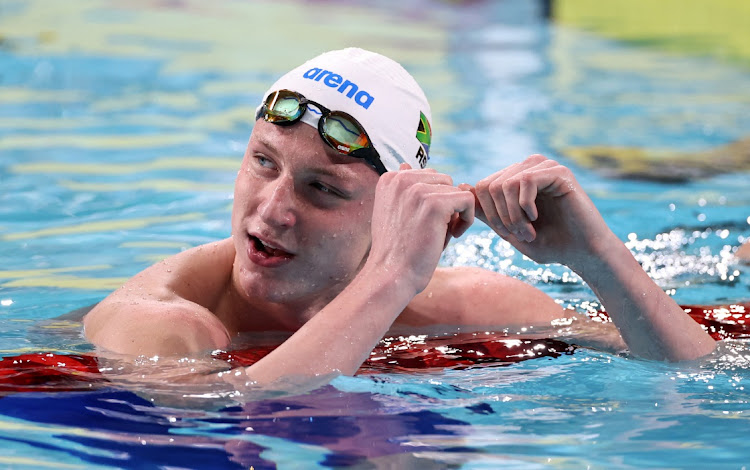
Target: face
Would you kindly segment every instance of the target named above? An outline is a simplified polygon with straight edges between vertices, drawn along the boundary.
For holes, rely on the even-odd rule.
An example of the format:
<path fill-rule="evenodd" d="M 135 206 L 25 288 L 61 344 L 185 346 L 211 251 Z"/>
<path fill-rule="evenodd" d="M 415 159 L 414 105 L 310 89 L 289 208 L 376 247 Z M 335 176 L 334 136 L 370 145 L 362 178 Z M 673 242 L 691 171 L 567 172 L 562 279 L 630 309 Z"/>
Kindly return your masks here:
<path fill-rule="evenodd" d="M 323 305 L 335 297 L 353 278 L 365 260 L 369 250 L 371 239 L 370 225 L 378 174 L 362 160 L 340 154 L 325 144 L 314 127 L 301 123 L 285 127 L 258 120 L 255 125 L 236 181 L 232 219 L 232 231 L 236 254 L 233 277 L 239 292 L 251 303 L 263 302 L 287 303 L 298 308 Z"/>

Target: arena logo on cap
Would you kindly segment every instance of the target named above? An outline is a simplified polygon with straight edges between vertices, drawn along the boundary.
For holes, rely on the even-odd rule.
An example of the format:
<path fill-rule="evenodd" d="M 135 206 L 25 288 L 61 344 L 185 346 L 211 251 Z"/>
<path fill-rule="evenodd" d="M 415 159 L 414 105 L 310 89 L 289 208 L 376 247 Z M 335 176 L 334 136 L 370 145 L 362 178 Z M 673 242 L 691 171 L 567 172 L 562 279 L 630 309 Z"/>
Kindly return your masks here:
<path fill-rule="evenodd" d="M 358 85 L 348 79 L 344 79 L 341 75 L 317 67 L 311 69 L 304 73 L 303 78 L 309 79 L 320 82 L 322 80 L 325 85 L 332 88 L 338 88 L 337 91 L 342 94 L 346 94 L 348 98 L 352 99 L 363 108 L 368 109 L 374 100 L 374 97 L 364 90 L 360 90 Z"/>

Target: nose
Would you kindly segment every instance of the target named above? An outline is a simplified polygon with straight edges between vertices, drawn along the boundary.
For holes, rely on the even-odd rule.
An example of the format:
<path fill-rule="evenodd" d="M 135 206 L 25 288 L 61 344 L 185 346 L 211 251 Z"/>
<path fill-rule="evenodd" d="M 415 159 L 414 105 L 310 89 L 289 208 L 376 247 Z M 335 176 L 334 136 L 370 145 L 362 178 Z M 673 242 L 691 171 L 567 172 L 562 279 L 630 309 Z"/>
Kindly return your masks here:
<path fill-rule="evenodd" d="M 258 207 L 258 212 L 261 219 L 266 223 L 272 226 L 281 227 L 291 227 L 296 223 L 295 198 L 293 181 L 289 178 L 280 176 L 268 184 L 260 192 L 261 201 Z"/>

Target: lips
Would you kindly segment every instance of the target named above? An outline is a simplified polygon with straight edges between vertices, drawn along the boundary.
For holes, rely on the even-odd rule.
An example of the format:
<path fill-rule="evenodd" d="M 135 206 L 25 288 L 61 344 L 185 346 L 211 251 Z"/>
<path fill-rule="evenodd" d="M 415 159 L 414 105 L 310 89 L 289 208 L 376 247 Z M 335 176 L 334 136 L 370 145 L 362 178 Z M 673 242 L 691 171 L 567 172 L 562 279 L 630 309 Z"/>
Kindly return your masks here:
<path fill-rule="evenodd" d="M 249 234 L 248 253 L 249 259 L 254 263 L 264 267 L 275 267 L 284 264 L 292 259 L 295 256 L 278 244 L 251 234 Z"/>

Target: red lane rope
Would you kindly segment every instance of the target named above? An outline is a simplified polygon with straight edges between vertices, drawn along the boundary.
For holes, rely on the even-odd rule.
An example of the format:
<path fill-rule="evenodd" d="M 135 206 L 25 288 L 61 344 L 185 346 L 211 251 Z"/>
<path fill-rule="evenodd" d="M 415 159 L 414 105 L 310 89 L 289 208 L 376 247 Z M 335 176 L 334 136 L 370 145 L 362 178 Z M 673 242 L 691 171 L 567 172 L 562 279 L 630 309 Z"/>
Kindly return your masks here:
<path fill-rule="evenodd" d="M 427 371 L 449 368 L 460 369 L 482 365 L 506 365 L 540 357 L 558 357 L 565 354 L 572 354 L 576 347 L 557 339 L 511 339 L 506 337 L 478 338 L 470 333 L 446 338 L 426 339 L 419 337 L 402 337 L 385 340 L 378 345 L 359 371 L 364 372 Z M 97 389 L 109 383 L 99 371 L 96 356 L 77 354 L 30 353 L 0 359 L 0 394 L 24 391 L 80 391 Z M 682 308 L 716 340 L 750 338 L 750 302 L 713 306 L 701 305 L 687 305 Z M 214 357 L 225 361 L 234 367 L 252 365 L 273 350 L 277 346 L 265 346 L 241 350 L 215 353 Z M 606 314 L 597 311 L 593 316 L 606 319 Z"/>

